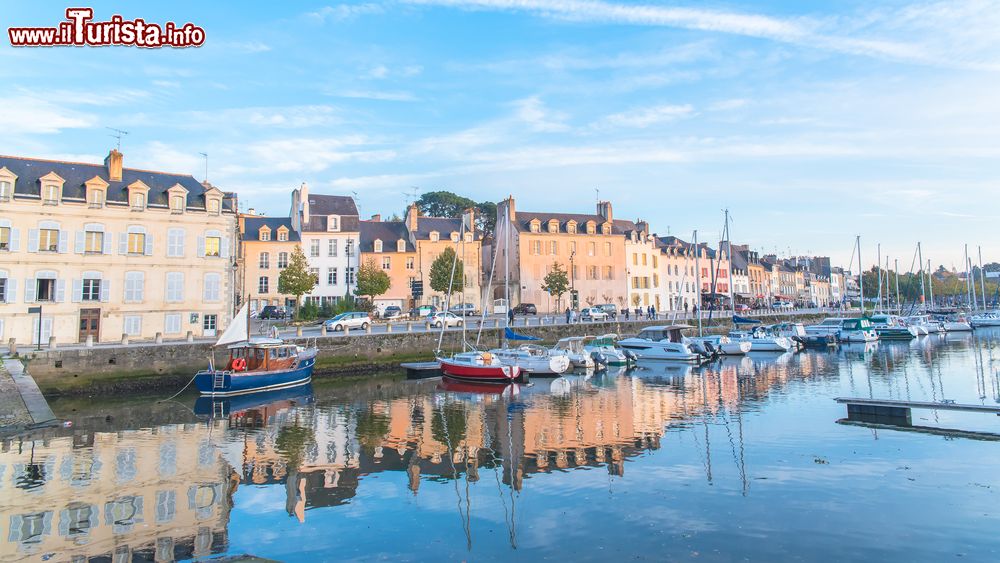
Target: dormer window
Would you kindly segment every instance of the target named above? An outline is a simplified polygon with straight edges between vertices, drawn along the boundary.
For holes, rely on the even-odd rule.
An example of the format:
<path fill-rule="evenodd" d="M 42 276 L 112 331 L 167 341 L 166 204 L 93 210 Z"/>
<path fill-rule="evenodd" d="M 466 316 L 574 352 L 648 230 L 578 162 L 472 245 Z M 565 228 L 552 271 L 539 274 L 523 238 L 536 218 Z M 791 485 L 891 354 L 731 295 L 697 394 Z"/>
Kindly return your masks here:
<path fill-rule="evenodd" d="M 596 233 L 596 224 L 592 221 L 588 221 L 586 224 L 586 232 L 588 235 L 592 235 Z"/>
<path fill-rule="evenodd" d="M 327 230 L 333 232 L 340 231 L 340 217 L 336 215 L 327 215 Z"/>
<path fill-rule="evenodd" d="M 438 242 L 439 240 L 439 233 L 436 231 L 431 231 L 429 234 L 429 238 L 431 242 Z"/>
<path fill-rule="evenodd" d="M 209 198 L 206 203 L 206 210 L 209 214 L 218 215 L 220 212 L 220 203 L 219 199 L 215 198 Z"/>
<path fill-rule="evenodd" d="M 530 232 L 535 233 L 539 233 L 540 231 L 540 221 L 536 219 L 530 222 Z"/>
<path fill-rule="evenodd" d="M 170 210 L 172 214 L 182 214 L 184 210 L 185 206 L 185 200 L 184 196 L 179 194 L 171 196 L 170 201 Z"/>
<path fill-rule="evenodd" d="M 131 194 L 130 199 L 130 206 L 133 211 L 140 211 L 144 209 L 146 204 L 146 199 L 145 194 L 139 192 Z"/>
<path fill-rule="evenodd" d="M 383 252 L 383 244 L 381 240 L 380 239 L 376 239 L 373 244 L 374 252 L 379 253 Z"/>
<path fill-rule="evenodd" d="M 550 220 L 548 223 L 548 232 L 551 233 L 558 233 L 559 231 L 559 222 L 556 220 Z"/>
<path fill-rule="evenodd" d="M 458 242 L 459 240 L 459 233 L 457 232 L 452 232 L 450 236 L 451 241 L 454 242 Z"/>
<path fill-rule="evenodd" d="M 473 240 L 473 234 L 471 233 L 465 233 L 464 236 L 464 241 L 467 242 L 472 242 Z"/>
<path fill-rule="evenodd" d="M 609 224 L 605 224 L 603 225 L 602 226 L 602 234 L 607 235 L 611 234 L 611 227 Z"/>
<path fill-rule="evenodd" d="M 577 230 L 577 224 L 576 222 L 571 220 L 572 221 L 567 222 L 567 233 L 572 234 L 576 234 Z"/>
<path fill-rule="evenodd" d="M 53 184 L 47 184 L 43 186 L 42 193 L 42 202 L 46 205 L 58 205 L 60 197 L 60 187 Z"/>
<path fill-rule="evenodd" d="M 282 227 L 278 229 L 277 240 L 280 242 L 284 242 L 288 240 L 288 230 L 284 227 Z"/>
<path fill-rule="evenodd" d="M 0 201 L 9 201 L 12 196 L 12 183 L 4 180 L 0 182 Z"/>
<path fill-rule="evenodd" d="M 397 252 L 405 252 L 406 248 L 406 241 L 402 239 L 401 239 L 397 241 Z"/>
<path fill-rule="evenodd" d="M 87 192 L 87 198 L 88 206 L 92 208 L 100 208 L 104 206 L 105 200 L 105 192 L 103 189 L 93 188 L 89 188 Z"/>
<path fill-rule="evenodd" d="M 271 230 L 266 227 L 260 229 L 259 234 L 259 241 L 271 241 Z"/>

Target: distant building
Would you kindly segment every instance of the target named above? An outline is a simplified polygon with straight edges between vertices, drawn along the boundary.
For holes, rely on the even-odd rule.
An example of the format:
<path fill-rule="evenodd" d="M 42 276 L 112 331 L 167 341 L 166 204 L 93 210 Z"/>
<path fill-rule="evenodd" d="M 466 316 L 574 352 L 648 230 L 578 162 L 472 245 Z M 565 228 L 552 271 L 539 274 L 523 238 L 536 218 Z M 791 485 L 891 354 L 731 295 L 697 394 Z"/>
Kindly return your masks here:
<path fill-rule="evenodd" d="M 294 248 L 300 244 L 300 237 L 298 232 L 292 229 L 291 219 L 286 217 L 241 216 L 239 220 L 242 275 L 244 292 L 249 296 L 251 310 L 260 312 L 266 305 L 285 306 L 294 305 L 294 296 L 280 294 L 279 289 L 279 277 L 282 270 L 287 266 Z"/>
<path fill-rule="evenodd" d="M 332 305 L 346 296 L 353 295 L 359 263 L 359 219 L 357 206 L 353 198 L 345 196 L 311 194 L 304 182 L 299 189 L 293 190 L 290 215 L 292 229 L 300 233 L 302 249 L 308 260 L 311 270 L 318 280 L 318 285 L 303 299 L 318 306 Z"/>

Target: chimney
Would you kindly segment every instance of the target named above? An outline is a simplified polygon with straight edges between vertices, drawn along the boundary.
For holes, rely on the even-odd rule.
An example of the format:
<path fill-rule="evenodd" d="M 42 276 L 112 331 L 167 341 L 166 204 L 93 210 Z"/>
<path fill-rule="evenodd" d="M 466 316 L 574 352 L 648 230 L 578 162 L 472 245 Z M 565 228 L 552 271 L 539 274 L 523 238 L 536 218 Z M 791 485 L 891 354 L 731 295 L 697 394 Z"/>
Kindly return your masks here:
<path fill-rule="evenodd" d="M 299 198 L 301 209 L 302 223 L 303 227 L 309 224 L 310 220 L 309 197 L 307 184 L 304 181 L 301 185 L 299 192 Z"/>
<path fill-rule="evenodd" d="M 407 230 L 411 232 L 416 232 L 418 227 L 418 221 L 419 211 L 416 203 L 411 203 L 407 210 L 405 220 Z"/>
<path fill-rule="evenodd" d="M 648 223 L 638 218 L 636 222 L 636 227 L 638 231 L 644 234 L 649 234 L 649 227 Z"/>
<path fill-rule="evenodd" d="M 612 206 L 610 201 L 600 201 L 597 205 L 597 211 L 599 215 L 609 222 L 613 221 L 612 210 Z"/>
<path fill-rule="evenodd" d="M 109 180 L 112 181 L 122 181 L 123 163 L 123 154 L 116 149 L 112 149 L 109 153 L 104 162 L 108 170 Z"/>
<path fill-rule="evenodd" d="M 257 213 L 255 213 L 255 208 L 249 208 L 246 215 L 253 216 Z"/>
<path fill-rule="evenodd" d="M 509 195 L 507 199 L 502 203 L 506 204 L 507 219 L 512 223 L 514 223 L 516 218 L 516 214 L 515 201 L 512 195 Z"/>
<path fill-rule="evenodd" d="M 475 232 L 475 208 L 469 208 L 463 213 L 462 222 L 466 232 Z"/>

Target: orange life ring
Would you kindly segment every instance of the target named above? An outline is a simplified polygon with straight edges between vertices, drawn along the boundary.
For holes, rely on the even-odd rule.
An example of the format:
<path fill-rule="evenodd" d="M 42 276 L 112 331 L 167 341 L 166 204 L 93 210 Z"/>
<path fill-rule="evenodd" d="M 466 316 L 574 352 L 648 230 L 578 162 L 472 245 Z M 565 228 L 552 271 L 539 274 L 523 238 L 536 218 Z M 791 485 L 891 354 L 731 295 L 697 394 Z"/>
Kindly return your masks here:
<path fill-rule="evenodd" d="M 237 358 L 233 360 L 232 365 L 233 370 L 237 371 L 241 371 L 245 370 L 247 366 L 247 361 L 243 358 Z"/>

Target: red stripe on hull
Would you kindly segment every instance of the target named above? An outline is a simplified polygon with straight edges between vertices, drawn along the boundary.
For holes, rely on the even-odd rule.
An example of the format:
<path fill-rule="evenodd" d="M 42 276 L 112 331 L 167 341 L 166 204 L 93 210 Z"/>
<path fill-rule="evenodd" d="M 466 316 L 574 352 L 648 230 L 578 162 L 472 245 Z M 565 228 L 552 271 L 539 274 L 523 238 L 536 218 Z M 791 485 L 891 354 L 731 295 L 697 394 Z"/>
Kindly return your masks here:
<path fill-rule="evenodd" d="M 440 362 L 442 372 L 449 377 L 466 381 L 507 383 L 519 380 L 520 371 L 518 367 L 514 366 L 506 368 L 498 366 L 474 366 L 466 364 L 452 363 L 442 360 Z"/>

